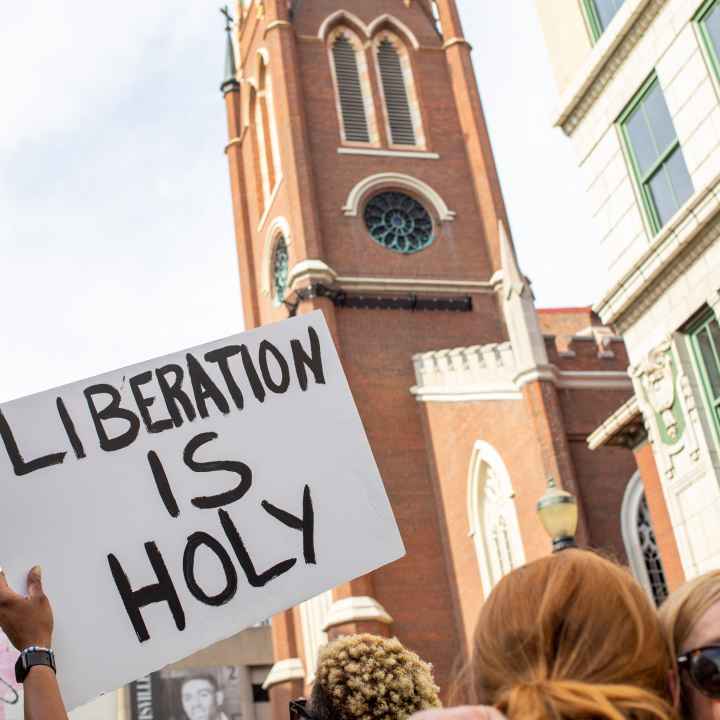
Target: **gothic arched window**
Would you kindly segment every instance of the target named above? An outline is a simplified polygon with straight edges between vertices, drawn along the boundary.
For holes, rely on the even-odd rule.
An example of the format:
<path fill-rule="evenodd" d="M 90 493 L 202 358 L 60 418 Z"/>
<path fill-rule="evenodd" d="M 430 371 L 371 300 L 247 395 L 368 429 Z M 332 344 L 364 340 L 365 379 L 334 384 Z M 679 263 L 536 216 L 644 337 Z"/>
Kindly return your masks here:
<path fill-rule="evenodd" d="M 658 606 L 664 601 L 668 594 L 667 582 L 658 548 L 642 483 L 639 473 L 635 473 L 629 482 L 624 495 L 621 511 L 621 529 L 630 567 L 634 575 Z"/>
<path fill-rule="evenodd" d="M 392 145 L 403 146 L 424 146 L 417 96 L 415 92 L 411 63 L 406 46 L 396 36 L 383 32 L 376 43 L 376 54 L 381 85 L 383 94 L 389 138 Z"/>
<path fill-rule="evenodd" d="M 272 264 L 273 298 L 275 304 L 280 305 L 284 301 L 287 288 L 289 273 L 289 257 L 287 244 L 284 237 L 280 236 L 277 240 L 273 251 Z"/>
<path fill-rule="evenodd" d="M 262 55 L 259 59 L 258 87 L 253 104 L 253 118 L 257 156 L 263 201 L 262 205 L 263 209 L 267 209 L 276 186 L 278 182 L 280 173 L 279 154 L 279 146 L 272 99 L 272 85 L 268 66 Z"/>
<path fill-rule="evenodd" d="M 331 40 L 331 50 L 335 84 L 343 138 L 346 142 L 371 143 L 371 125 L 368 116 L 373 114 L 370 105 L 372 101 L 367 80 L 367 69 L 362 45 L 348 30 L 342 29 L 334 33 Z"/>
<path fill-rule="evenodd" d="M 513 492 L 508 473 L 497 452 L 488 443 L 476 442 L 471 462 L 469 484 L 469 509 L 471 534 L 474 540 L 485 598 L 498 581 L 506 574 L 525 563 L 524 550 L 520 533 Z"/>

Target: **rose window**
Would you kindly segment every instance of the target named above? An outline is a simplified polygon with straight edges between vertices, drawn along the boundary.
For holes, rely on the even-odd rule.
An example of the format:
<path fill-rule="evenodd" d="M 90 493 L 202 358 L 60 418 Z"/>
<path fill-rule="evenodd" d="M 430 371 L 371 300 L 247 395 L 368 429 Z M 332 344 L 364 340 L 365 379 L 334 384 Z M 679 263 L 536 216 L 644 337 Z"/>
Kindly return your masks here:
<path fill-rule="evenodd" d="M 415 253 L 429 246 L 433 240 L 433 224 L 430 214 L 417 200 L 401 192 L 391 191 L 381 193 L 371 198 L 365 209 L 364 217 L 367 228 L 372 238 L 382 246 L 399 253 L 408 254 Z"/>

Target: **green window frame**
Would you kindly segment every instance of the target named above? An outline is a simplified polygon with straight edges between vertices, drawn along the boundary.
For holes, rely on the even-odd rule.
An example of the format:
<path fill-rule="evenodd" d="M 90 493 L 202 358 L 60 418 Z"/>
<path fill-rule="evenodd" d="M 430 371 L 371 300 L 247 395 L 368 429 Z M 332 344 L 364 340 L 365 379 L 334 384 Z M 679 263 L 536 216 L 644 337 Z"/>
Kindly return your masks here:
<path fill-rule="evenodd" d="M 583 10 L 593 43 L 597 42 L 625 0 L 581 0 Z"/>
<path fill-rule="evenodd" d="M 703 46 L 710 65 L 717 78 L 720 80 L 720 0 L 706 0 L 698 11 L 694 19 L 696 23 Z"/>
<path fill-rule="evenodd" d="M 618 119 L 617 123 L 626 153 L 641 199 L 644 212 L 653 234 L 658 233 L 666 223 L 693 193 L 694 189 L 671 116 L 667 107 L 659 81 L 654 72 L 645 82 Z"/>
<path fill-rule="evenodd" d="M 697 373 L 701 383 L 704 395 L 718 438 L 720 438 L 720 321 L 715 313 L 711 311 L 701 317 L 688 331 Z"/>

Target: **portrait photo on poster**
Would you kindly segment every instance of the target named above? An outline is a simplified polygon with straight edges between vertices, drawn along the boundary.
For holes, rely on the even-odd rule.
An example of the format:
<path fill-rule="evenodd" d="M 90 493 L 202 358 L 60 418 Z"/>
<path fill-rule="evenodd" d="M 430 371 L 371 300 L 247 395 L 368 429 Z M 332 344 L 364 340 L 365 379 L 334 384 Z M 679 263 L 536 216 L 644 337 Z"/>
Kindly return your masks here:
<path fill-rule="evenodd" d="M 244 667 L 223 666 L 217 667 L 185 669 L 179 670 L 163 669 L 129 684 L 129 703 L 131 720 L 217 720 L 245 720 L 249 717 L 256 717 L 256 713 L 252 707 L 255 703 L 252 685 L 249 680 L 248 669 Z"/>

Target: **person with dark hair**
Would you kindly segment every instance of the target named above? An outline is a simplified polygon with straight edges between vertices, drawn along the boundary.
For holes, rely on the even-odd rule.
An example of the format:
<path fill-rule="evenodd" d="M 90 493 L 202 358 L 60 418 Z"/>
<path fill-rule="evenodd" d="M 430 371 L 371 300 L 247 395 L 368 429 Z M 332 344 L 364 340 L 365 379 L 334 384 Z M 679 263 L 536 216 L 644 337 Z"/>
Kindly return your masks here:
<path fill-rule="evenodd" d="M 311 697 L 307 703 L 291 702 L 291 714 L 315 720 L 405 720 L 418 711 L 440 707 L 438 688 L 434 682 L 431 666 L 405 647 L 395 638 L 390 639 L 369 634 L 362 634 L 342 637 L 321 648 Z"/>
<path fill-rule="evenodd" d="M 183 710 L 188 720 L 227 720 L 226 716 L 221 709 L 224 699 L 224 695 L 215 678 L 208 674 L 186 677 L 180 684 L 180 698 Z"/>

